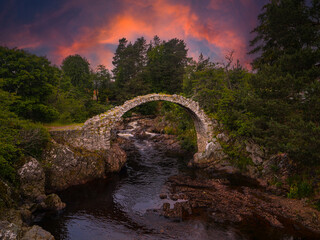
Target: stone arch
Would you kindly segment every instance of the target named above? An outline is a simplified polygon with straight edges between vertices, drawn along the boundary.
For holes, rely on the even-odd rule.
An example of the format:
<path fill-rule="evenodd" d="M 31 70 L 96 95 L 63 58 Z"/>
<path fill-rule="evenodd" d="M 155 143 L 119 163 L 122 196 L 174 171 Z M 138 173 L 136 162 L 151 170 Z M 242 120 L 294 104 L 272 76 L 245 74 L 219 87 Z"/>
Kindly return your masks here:
<path fill-rule="evenodd" d="M 130 110 L 145 103 L 155 101 L 166 101 L 175 103 L 185 108 L 193 120 L 194 122 L 197 138 L 198 152 L 204 151 L 208 142 L 212 139 L 212 126 L 213 122 L 208 118 L 197 102 L 179 95 L 157 94 L 147 94 L 149 95 L 139 96 L 127 101 L 122 105 L 114 108 L 102 114 L 93 117 L 87 120 L 82 128 L 83 136 L 86 136 L 81 140 L 84 141 L 82 145 L 86 145 L 87 149 L 93 150 L 110 149 L 110 143 L 111 131 L 117 122 L 121 120 L 123 115 Z"/>

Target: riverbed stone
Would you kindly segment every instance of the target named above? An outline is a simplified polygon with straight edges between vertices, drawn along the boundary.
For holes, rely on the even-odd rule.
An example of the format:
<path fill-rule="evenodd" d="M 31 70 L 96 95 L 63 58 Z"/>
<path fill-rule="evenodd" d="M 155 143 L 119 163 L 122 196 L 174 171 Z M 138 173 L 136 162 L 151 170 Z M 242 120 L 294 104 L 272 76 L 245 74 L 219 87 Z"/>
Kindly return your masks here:
<path fill-rule="evenodd" d="M 159 195 L 160 199 L 166 199 L 167 198 L 167 194 L 163 193 L 162 193 Z"/>
<path fill-rule="evenodd" d="M 192 214 L 192 210 L 190 205 L 189 202 L 185 201 L 187 202 L 176 202 L 173 207 L 174 208 L 170 208 L 170 204 L 168 203 L 164 203 L 162 207 L 162 215 L 169 218 L 178 218 L 182 219 Z"/>

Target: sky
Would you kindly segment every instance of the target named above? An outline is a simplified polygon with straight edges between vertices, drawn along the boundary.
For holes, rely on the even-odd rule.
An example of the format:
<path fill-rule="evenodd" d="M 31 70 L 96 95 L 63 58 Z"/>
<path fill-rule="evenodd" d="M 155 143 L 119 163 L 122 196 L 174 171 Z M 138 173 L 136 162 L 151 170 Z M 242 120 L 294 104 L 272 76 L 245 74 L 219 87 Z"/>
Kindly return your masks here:
<path fill-rule="evenodd" d="M 92 69 L 101 64 L 112 70 L 112 58 L 117 47 L 119 39 L 124 37 L 133 43 L 139 37 L 144 36 L 148 43 L 156 34 L 163 40 L 168 40 L 174 38 L 182 39 L 186 42 L 189 57 L 197 59 L 200 53 L 216 62 L 221 62 L 230 51 L 234 50 L 234 58 L 239 60 L 242 65 L 249 68 L 252 56 L 247 55 L 249 48 L 249 42 L 254 36 L 251 32 L 258 23 L 257 17 L 267 0 L 0 0 L 0 45 L 11 48 L 15 47 L 24 49 L 30 52 L 41 56 L 45 56 L 54 64 L 60 66 L 64 58 L 70 55 L 79 54 L 89 60 Z"/>

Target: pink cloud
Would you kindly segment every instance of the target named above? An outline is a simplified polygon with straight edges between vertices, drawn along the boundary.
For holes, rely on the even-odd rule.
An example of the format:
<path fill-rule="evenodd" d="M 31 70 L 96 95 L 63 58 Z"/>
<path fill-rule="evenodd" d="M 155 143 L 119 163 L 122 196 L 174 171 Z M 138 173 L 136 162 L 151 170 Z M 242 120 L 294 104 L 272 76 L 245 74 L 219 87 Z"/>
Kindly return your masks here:
<path fill-rule="evenodd" d="M 203 6 L 199 3 L 193 3 L 186 1 L 164 0 L 139 0 L 133 1 L 123 0 L 115 11 L 109 10 L 105 2 L 98 2 L 94 4 L 87 0 L 73 0 L 67 2 L 57 10 L 44 16 L 40 14 L 32 25 L 22 26 L 18 34 L 14 34 L 10 44 L 21 48 L 36 49 L 44 46 L 49 47 L 48 57 L 58 64 L 68 55 L 79 54 L 89 59 L 93 66 L 101 63 L 110 68 L 114 49 L 110 49 L 110 45 L 117 45 L 120 38 L 124 37 L 133 42 L 138 37 L 143 36 L 148 40 L 152 39 L 154 35 L 158 35 L 161 39 L 167 40 L 175 37 L 185 40 L 189 49 L 189 55 L 196 59 L 202 48 L 210 50 L 203 55 L 215 55 L 220 62 L 230 50 L 235 50 L 235 58 L 239 58 L 242 62 L 246 63 L 250 60 L 246 54 L 248 46 L 248 33 L 255 24 L 256 16 L 248 13 L 253 10 L 257 11 L 257 5 L 254 0 L 212 0 L 208 2 L 207 6 Z M 75 18 L 66 17 L 71 11 L 76 11 Z M 246 8 L 244 13 L 235 6 Z M 59 21 L 59 24 L 47 25 Z M 38 33 L 39 29 L 44 30 Z"/>

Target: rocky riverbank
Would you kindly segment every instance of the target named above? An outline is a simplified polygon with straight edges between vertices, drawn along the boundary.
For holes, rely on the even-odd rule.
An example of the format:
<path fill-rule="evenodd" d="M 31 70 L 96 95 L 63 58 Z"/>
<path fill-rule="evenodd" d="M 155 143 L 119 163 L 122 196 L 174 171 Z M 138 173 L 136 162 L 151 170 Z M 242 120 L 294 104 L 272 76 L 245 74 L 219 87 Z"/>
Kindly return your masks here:
<path fill-rule="evenodd" d="M 171 177 L 167 183 L 170 190 L 168 194 L 161 194 L 160 198 L 168 198 L 177 202 L 171 208 L 169 203 L 165 203 L 162 208 L 161 214 L 170 218 L 176 218 L 185 220 L 196 217 L 200 215 L 218 224 L 228 224 L 239 225 L 243 227 L 244 231 L 252 231 L 255 229 L 246 229 L 246 224 L 249 222 L 258 228 L 264 227 L 266 232 L 266 236 L 257 236 L 257 239 L 268 239 L 268 231 L 279 230 L 301 239 L 320 239 L 320 212 L 307 206 L 303 201 L 285 198 L 273 194 L 253 179 L 239 174 L 231 174 L 224 171 L 212 170 L 208 172 L 201 171 L 193 178 L 189 176 L 181 175 Z"/>
<path fill-rule="evenodd" d="M 194 170 L 194 176 L 186 175 L 179 175 L 169 178 L 167 185 L 170 191 L 160 194 L 159 198 L 171 200 L 162 206 L 159 213 L 166 217 L 175 219 L 186 220 L 201 217 L 218 224 L 228 224 L 240 226 L 244 232 L 253 232 L 252 227 L 247 229 L 247 225 L 254 226 L 257 228 L 265 228 L 266 236 L 256 236 L 257 239 L 269 239 L 268 232 L 279 231 L 299 239 L 320 239 L 320 212 L 308 206 L 305 201 L 293 199 L 289 199 L 285 197 L 285 189 L 277 188 L 269 185 L 267 181 L 247 172 L 243 175 L 241 171 L 227 162 L 213 161 L 217 159 L 226 159 L 226 156 L 221 151 L 213 152 L 216 148 L 214 148 L 209 150 L 211 159 L 209 164 L 205 164 L 199 169 Z M 160 121 L 148 119 L 136 119 L 139 126 L 133 134 L 139 138 L 149 138 L 158 143 L 159 148 L 169 148 L 169 152 L 176 153 L 183 153 L 178 141 L 174 136 L 162 134 L 156 135 L 149 134 L 153 132 L 161 132 L 161 127 L 157 123 Z M 272 163 L 280 165 L 285 165 L 288 160 L 283 156 L 272 158 L 264 168 L 268 169 Z M 258 151 L 256 146 L 248 147 L 248 152 L 251 152 L 253 158 L 259 158 Z M 134 151 L 130 142 L 126 141 L 122 145 L 124 149 Z M 284 171 L 288 171 L 289 164 L 280 168 Z M 198 159 L 193 159 L 189 165 L 192 165 Z M 173 206 L 168 203 L 173 201 L 177 202 Z M 121 127 L 126 129 L 126 123 Z M 286 172 L 282 173 L 286 178 Z M 266 170 L 265 171 L 265 176 L 268 176 Z"/>
<path fill-rule="evenodd" d="M 13 203 L 10 206 L 0 211 L 0 239 L 8 240 L 25 239 L 51 240 L 54 239 L 52 235 L 37 225 L 31 226 L 38 215 L 48 212 L 58 212 L 64 209 L 66 205 L 55 192 L 62 190 L 74 185 L 82 184 L 96 179 L 109 177 L 111 173 L 120 171 L 126 161 L 126 154 L 115 141 L 110 151 L 90 151 L 83 149 L 74 147 L 63 139 L 59 137 L 59 133 L 51 132 L 52 137 L 51 142 L 43 153 L 42 159 L 38 160 L 29 156 L 24 160 L 25 164 L 18 170 L 19 182 L 19 187 L 14 187 L 1 182 L 1 190 L 6 197 Z"/>

